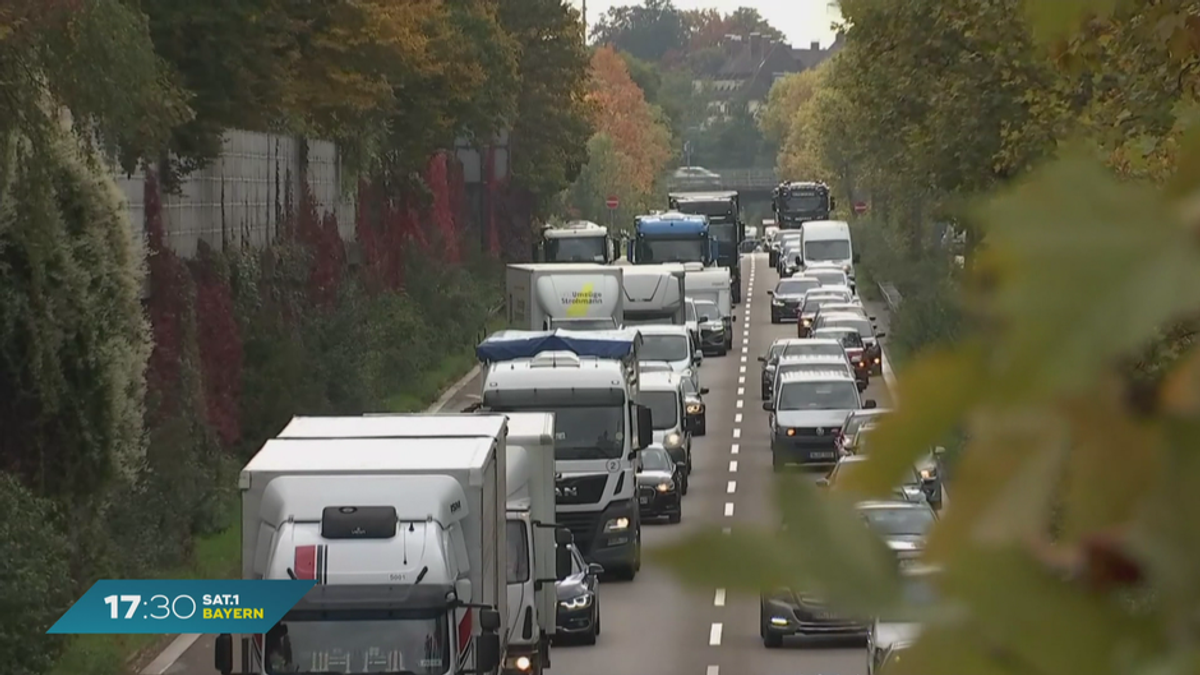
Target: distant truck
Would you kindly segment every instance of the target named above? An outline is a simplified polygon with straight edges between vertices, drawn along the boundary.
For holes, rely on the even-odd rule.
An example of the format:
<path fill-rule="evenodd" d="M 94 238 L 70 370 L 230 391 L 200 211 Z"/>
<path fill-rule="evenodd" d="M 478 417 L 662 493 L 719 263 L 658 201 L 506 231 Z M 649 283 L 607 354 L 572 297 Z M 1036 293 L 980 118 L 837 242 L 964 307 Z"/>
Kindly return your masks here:
<path fill-rule="evenodd" d="M 711 302 L 716 306 L 719 316 L 709 317 L 720 322 L 721 331 L 711 330 L 701 325 L 698 338 L 702 350 L 723 355 L 732 349 L 733 331 L 732 323 L 736 321 L 732 302 L 729 270 L 725 268 L 703 268 L 694 263 L 685 264 L 685 296 L 694 300 L 703 300 Z"/>
<path fill-rule="evenodd" d="M 720 191 L 718 192 L 673 192 L 668 195 L 669 208 L 687 214 L 702 215 L 708 218 L 710 235 L 715 245 L 716 252 L 715 261 L 716 266 L 730 269 L 732 300 L 735 305 L 740 303 L 740 248 L 747 235 L 746 226 L 741 217 L 740 198 L 738 191 Z"/>
<path fill-rule="evenodd" d="M 484 368 L 480 410 L 499 413 L 546 412 L 555 413 L 556 522 L 569 529 L 582 556 L 621 578 L 633 579 L 641 567 L 641 519 L 637 497 L 636 454 L 654 441 L 650 409 L 639 404 L 640 371 L 639 358 L 642 336 L 635 330 L 604 332 L 573 332 L 558 330 L 550 332 L 503 331 L 486 338 L 475 351 Z"/>
<path fill-rule="evenodd" d="M 612 264 L 619 256 L 619 241 L 610 234 L 608 228 L 589 221 L 577 220 L 558 226 L 549 226 L 543 229 L 539 241 L 535 244 L 533 256 L 534 262 L 555 263 L 576 263 L 585 262 L 603 264 Z"/>
<path fill-rule="evenodd" d="M 657 265 L 633 265 L 624 267 L 622 286 L 624 297 L 624 317 L 626 326 L 653 324 L 685 325 L 687 321 L 685 298 L 685 266 L 676 264 Z"/>
<path fill-rule="evenodd" d="M 782 229 L 799 229 L 803 223 L 810 221 L 828 220 L 836 206 L 835 200 L 831 195 L 828 185 L 820 182 L 806 181 L 783 182 L 773 191 L 772 202 L 775 219 Z"/>
<path fill-rule="evenodd" d="M 633 240 L 628 243 L 626 254 L 628 261 L 636 265 L 697 262 L 707 266 L 715 264 L 717 256 L 717 245 L 710 232 L 710 227 L 707 217 L 676 212 L 666 212 L 640 216 L 635 219 Z"/>
<path fill-rule="evenodd" d="M 319 583 L 267 634 L 242 638 L 242 672 L 350 672 L 495 673 L 505 661 L 509 638 L 507 600 L 507 420 L 503 415 L 459 416 L 299 417 L 263 446 L 242 470 L 238 483 L 242 494 L 242 578 L 247 579 L 313 579 Z M 216 669 L 226 675 L 233 671 L 233 637 L 227 633 L 216 638 Z"/>
<path fill-rule="evenodd" d="M 551 330 L 558 328 L 578 331 L 591 330 L 614 330 L 623 326 L 625 302 L 622 287 L 623 272 L 629 267 L 578 264 L 513 264 L 508 266 L 506 274 L 507 303 L 509 328 L 518 330 Z"/>

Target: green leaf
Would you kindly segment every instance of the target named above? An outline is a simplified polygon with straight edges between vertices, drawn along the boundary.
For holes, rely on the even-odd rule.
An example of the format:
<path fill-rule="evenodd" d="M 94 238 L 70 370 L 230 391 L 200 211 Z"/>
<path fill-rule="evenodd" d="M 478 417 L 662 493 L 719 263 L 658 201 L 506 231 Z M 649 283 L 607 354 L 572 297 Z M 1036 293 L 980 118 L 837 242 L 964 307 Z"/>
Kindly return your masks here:
<path fill-rule="evenodd" d="M 1085 390 L 1103 372 L 1095 367 L 1155 336 L 1156 328 L 1200 301 L 1200 260 L 1193 235 L 1185 230 L 1151 187 L 1118 182 L 1099 164 L 1073 154 L 1048 166 L 986 204 L 979 213 L 988 226 L 988 248 L 984 254 L 998 270 L 993 306 L 1005 333 L 993 357 L 997 377 L 986 387 L 994 394 L 1011 399 Z"/>
<path fill-rule="evenodd" d="M 1107 16 L 1115 10 L 1120 0 L 1025 0 L 1025 12 L 1035 36 L 1039 41 L 1048 42 L 1072 35 L 1080 30 L 1084 19 L 1092 15 Z"/>
<path fill-rule="evenodd" d="M 1014 671 L 1002 660 L 990 654 L 987 643 L 969 623 L 961 622 L 952 626 L 929 626 L 924 628 L 916 645 L 900 653 L 883 671 L 884 675 L 1014 675 Z"/>
<path fill-rule="evenodd" d="M 728 590 L 755 593 L 781 587 L 801 587 L 811 583 L 811 579 L 792 561 L 796 551 L 792 541 L 781 537 L 775 532 L 737 528 L 726 534 L 715 528 L 706 528 L 677 542 L 647 551 L 650 560 L 670 568 L 684 583 L 706 588 L 724 588 Z"/>
<path fill-rule="evenodd" d="M 895 414 L 884 416 L 876 429 L 870 432 L 870 458 L 861 471 L 848 472 L 844 485 L 846 490 L 869 496 L 888 496 L 919 457 L 929 452 L 961 420 L 963 413 L 981 396 L 978 384 L 982 375 L 983 345 L 969 342 L 956 350 L 925 354 L 898 374 L 896 400 L 914 402 L 908 406 L 902 405 Z"/>
<path fill-rule="evenodd" d="M 1131 664 L 1162 647 L 1155 635 L 1156 623 L 1144 618 L 1136 619 L 1125 612 L 1105 594 L 1095 593 L 1082 584 L 1063 580 L 1025 552 L 1014 547 L 1000 548 L 975 547 L 965 551 L 955 565 L 946 570 L 943 586 L 948 597 L 968 603 L 972 609 L 971 621 L 1013 664 L 1021 664 L 1020 673 L 1087 673 L 1091 675 L 1126 673 Z"/>

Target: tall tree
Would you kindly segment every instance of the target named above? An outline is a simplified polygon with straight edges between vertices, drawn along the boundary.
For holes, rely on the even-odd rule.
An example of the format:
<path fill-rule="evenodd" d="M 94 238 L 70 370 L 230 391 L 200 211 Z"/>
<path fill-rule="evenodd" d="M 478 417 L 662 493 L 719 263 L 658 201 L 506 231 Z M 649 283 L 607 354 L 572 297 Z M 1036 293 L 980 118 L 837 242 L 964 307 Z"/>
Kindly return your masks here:
<path fill-rule="evenodd" d="M 642 91 L 632 79 L 624 61 L 612 47 L 601 47 L 595 51 L 592 60 L 592 81 L 589 99 L 597 105 L 598 113 L 596 120 L 598 130 L 612 138 L 618 151 L 629 158 L 628 180 L 637 191 L 650 192 L 670 157 L 670 136 L 659 111 L 647 103 Z"/>
<path fill-rule="evenodd" d="M 681 51 L 687 46 L 687 33 L 683 15 L 670 0 L 645 0 L 644 5 L 636 5 L 613 7 L 596 23 L 592 31 L 592 38 L 598 43 L 611 45 L 640 59 L 659 62 L 668 54 Z"/>

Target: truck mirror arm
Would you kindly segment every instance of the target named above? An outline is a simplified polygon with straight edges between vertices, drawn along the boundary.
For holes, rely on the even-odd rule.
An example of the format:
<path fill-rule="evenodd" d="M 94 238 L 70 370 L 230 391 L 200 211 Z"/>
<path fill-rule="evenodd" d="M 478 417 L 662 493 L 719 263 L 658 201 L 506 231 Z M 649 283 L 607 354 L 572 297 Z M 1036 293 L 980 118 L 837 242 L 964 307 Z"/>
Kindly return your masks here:
<path fill-rule="evenodd" d="M 544 579 L 536 579 L 533 581 L 534 587 L 535 592 L 539 591 L 548 584 L 552 585 L 558 582 L 558 579 L 549 578 Z"/>

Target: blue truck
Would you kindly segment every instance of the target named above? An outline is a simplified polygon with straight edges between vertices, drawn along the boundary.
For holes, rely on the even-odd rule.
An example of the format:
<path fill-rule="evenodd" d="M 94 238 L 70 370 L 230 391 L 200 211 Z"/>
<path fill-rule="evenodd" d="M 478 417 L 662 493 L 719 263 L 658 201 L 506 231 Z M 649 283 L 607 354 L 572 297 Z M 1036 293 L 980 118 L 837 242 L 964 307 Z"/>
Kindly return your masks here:
<path fill-rule="evenodd" d="M 746 239 L 746 224 L 741 220 L 740 197 L 738 191 L 721 191 L 717 192 L 673 192 L 668 195 L 668 209 L 688 214 L 705 215 L 709 220 L 711 237 L 716 241 L 717 251 L 716 266 L 730 269 L 732 281 L 731 286 L 731 296 L 734 304 L 740 303 L 740 259 L 742 242 Z"/>
<path fill-rule="evenodd" d="M 653 264 L 698 262 L 707 267 L 715 263 L 718 256 L 718 242 L 710 235 L 710 226 L 706 216 L 686 214 L 678 212 L 668 212 L 640 216 L 635 219 L 633 239 L 628 243 L 626 258 L 632 264 Z"/>

